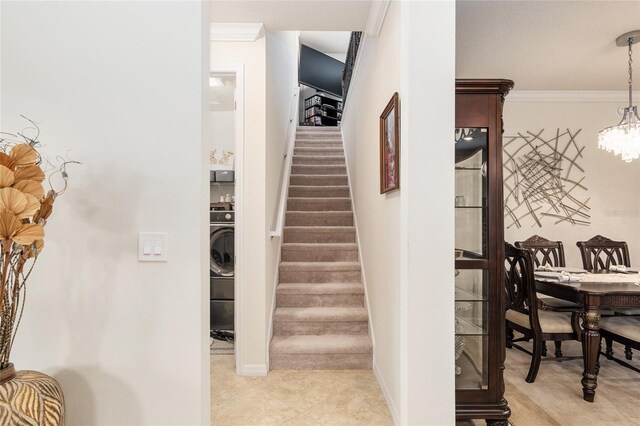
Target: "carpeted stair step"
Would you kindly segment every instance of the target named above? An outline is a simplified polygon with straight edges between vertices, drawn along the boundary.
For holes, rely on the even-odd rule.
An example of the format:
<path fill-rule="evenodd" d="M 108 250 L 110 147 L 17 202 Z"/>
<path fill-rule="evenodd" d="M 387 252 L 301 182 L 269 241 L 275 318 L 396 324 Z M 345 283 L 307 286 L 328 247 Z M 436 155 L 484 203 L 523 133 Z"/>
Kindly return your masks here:
<path fill-rule="evenodd" d="M 342 142 L 338 141 L 331 140 L 325 139 L 297 139 L 293 148 L 338 148 L 342 149 L 343 147 Z"/>
<path fill-rule="evenodd" d="M 341 134 L 338 132 L 319 132 L 315 131 L 311 132 L 307 131 L 296 131 L 296 139 L 328 139 L 337 140 L 341 141 Z"/>
<path fill-rule="evenodd" d="M 307 175 L 346 175 L 346 165 L 299 165 L 293 164 L 291 170 L 291 174 L 294 175 L 300 174 Z"/>
<path fill-rule="evenodd" d="M 349 243 L 282 243 L 281 262 L 353 262 L 358 261 L 358 251 L 357 244 Z"/>
<path fill-rule="evenodd" d="M 325 142 L 334 143 L 342 145 L 341 138 L 337 136 L 327 135 L 297 135 L 295 142 L 309 142 L 316 143 Z"/>
<path fill-rule="evenodd" d="M 321 132 L 328 133 L 337 133 L 339 134 L 341 130 L 340 127 L 335 126 L 331 127 L 327 126 L 322 127 L 312 126 L 306 126 L 302 125 L 296 127 L 296 131 L 299 132 L 304 132 L 323 133 Z"/>
<path fill-rule="evenodd" d="M 280 267 L 280 272 L 285 271 L 360 271 L 360 264 L 357 262 L 281 262 Z"/>
<path fill-rule="evenodd" d="M 289 185 L 289 197 L 310 197 L 323 198 L 327 197 L 331 198 L 338 197 L 349 197 L 349 187 L 345 185 L 328 186 L 303 186 Z"/>
<path fill-rule="evenodd" d="M 341 141 L 341 137 L 340 133 L 332 132 L 302 132 L 298 131 L 296 134 L 296 139 L 328 139 Z"/>
<path fill-rule="evenodd" d="M 341 197 L 335 198 L 311 198 L 299 197 L 295 198 L 289 197 L 287 205 L 287 211 L 311 211 L 315 212 L 322 211 L 351 211 L 352 207 L 350 198 Z"/>
<path fill-rule="evenodd" d="M 297 138 L 295 141 L 294 148 L 324 148 L 343 149 L 343 145 L 340 139 L 326 138 Z"/>
<path fill-rule="evenodd" d="M 355 232 L 355 227 L 339 226 L 323 226 L 313 227 L 291 226 L 285 226 L 283 230 L 283 243 L 356 243 Z"/>
<path fill-rule="evenodd" d="M 323 133 L 316 134 L 306 133 L 296 133 L 296 141 L 318 141 L 322 140 L 327 141 L 337 142 L 341 143 L 342 140 L 339 134 Z"/>
<path fill-rule="evenodd" d="M 280 307 L 275 309 L 273 320 L 273 335 L 316 335 L 329 334 L 352 335 L 356 334 L 367 335 L 368 331 L 368 316 L 365 307 L 348 307 Z"/>
<path fill-rule="evenodd" d="M 361 282 L 361 268 L 359 262 L 281 262 L 279 268 L 279 283 L 326 283 L 355 282 Z"/>
<path fill-rule="evenodd" d="M 364 288 L 362 284 L 358 283 L 280 283 L 276 289 L 276 307 L 349 307 L 360 307 L 364 306 Z"/>
<path fill-rule="evenodd" d="M 344 151 L 342 147 L 310 147 L 302 148 L 294 147 L 294 155 L 315 156 L 326 156 L 324 155 L 333 156 L 344 156 Z"/>
<path fill-rule="evenodd" d="M 292 159 L 293 164 L 306 165 L 345 165 L 345 160 L 344 156 L 332 155 L 331 156 L 327 155 L 323 156 L 313 155 L 294 155 Z"/>
<path fill-rule="evenodd" d="M 289 226 L 354 226 L 353 215 L 351 211 L 286 211 L 285 225 Z"/>
<path fill-rule="evenodd" d="M 299 125 L 301 126 L 296 126 L 296 131 L 299 132 L 310 132 L 319 133 L 323 132 L 330 133 L 337 133 L 339 134 L 341 130 L 340 127 L 335 126 L 331 127 L 327 126 L 321 127 L 315 126 L 311 126 Z"/>
<path fill-rule="evenodd" d="M 271 370 L 282 369 L 312 369 L 316 370 L 339 369 L 372 369 L 372 345 L 368 335 L 298 335 L 296 336 L 274 336 L 270 346 L 270 366 Z"/>
<path fill-rule="evenodd" d="M 327 186 L 348 185 L 348 179 L 346 174 L 342 175 L 315 175 L 295 174 L 290 175 L 290 185 L 297 186 Z"/>

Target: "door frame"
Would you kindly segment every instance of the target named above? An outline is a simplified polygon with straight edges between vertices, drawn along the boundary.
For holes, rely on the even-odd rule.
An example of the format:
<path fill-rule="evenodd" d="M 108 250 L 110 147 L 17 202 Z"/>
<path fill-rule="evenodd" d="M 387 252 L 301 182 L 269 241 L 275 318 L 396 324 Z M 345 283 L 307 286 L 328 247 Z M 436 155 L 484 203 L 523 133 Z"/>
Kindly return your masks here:
<path fill-rule="evenodd" d="M 245 330 L 242 316 L 244 297 L 244 231 L 244 169 L 243 165 L 244 151 L 244 63 L 220 63 L 212 62 L 210 68 L 210 74 L 221 73 L 235 74 L 236 80 L 234 126 L 234 165 L 235 185 L 234 189 L 235 199 L 234 209 L 235 213 L 234 247 L 235 253 L 234 282 L 234 321 L 235 337 L 234 346 L 236 374 L 240 374 L 243 363 L 243 354 Z M 207 259 L 210 254 L 207 247 Z"/>

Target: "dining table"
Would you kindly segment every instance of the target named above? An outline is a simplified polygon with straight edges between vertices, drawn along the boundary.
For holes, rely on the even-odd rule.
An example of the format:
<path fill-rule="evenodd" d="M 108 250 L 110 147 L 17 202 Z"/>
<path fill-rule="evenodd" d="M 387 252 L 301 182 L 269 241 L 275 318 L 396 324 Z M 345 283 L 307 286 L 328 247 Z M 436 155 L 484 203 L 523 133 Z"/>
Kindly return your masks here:
<path fill-rule="evenodd" d="M 640 285 L 621 278 L 619 282 L 615 281 L 618 274 L 608 276 L 607 282 L 602 282 L 594 278 L 590 281 L 591 274 L 586 274 L 581 281 L 561 281 L 536 278 L 536 290 L 540 293 L 576 303 L 582 308 L 582 329 L 581 338 L 584 368 L 581 382 L 583 390 L 583 397 L 585 401 L 594 402 L 597 384 L 598 370 L 598 355 L 600 348 L 600 337 L 599 326 L 601 309 L 607 309 L 640 307 Z"/>

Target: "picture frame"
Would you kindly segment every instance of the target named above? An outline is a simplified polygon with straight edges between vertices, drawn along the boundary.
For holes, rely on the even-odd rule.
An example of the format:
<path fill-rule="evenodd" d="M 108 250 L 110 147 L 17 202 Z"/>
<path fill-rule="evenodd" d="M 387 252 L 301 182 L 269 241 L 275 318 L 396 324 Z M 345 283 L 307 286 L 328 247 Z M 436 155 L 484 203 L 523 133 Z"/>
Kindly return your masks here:
<path fill-rule="evenodd" d="M 388 103 L 380 117 L 380 193 L 383 194 L 400 188 L 400 155 L 400 123 L 399 96 L 396 91 Z"/>

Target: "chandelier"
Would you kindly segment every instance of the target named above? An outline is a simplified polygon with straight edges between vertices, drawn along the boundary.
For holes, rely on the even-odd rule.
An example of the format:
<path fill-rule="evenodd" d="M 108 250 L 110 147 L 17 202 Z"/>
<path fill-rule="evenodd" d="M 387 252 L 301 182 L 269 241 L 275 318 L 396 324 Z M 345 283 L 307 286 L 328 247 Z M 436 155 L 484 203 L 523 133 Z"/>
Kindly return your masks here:
<path fill-rule="evenodd" d="M 640 30 L 636 30 L 622 35 L 616 39 L 617 46 L 622 47 L 628 46 L 628 92 L 629 106 L 624 108 L 623 118 L 618 125 L 605 128 L 599 132 L 598 141 L 598 147 L 608 152 L 612 152 L 616 155 L 620 154 L 624 161 L 629 162 L 640 157 L 640 119 L 637 108 L 632 101 L 632 78 L 633 74 L 632 63 L 632 45 L 640 41 Z"/>

